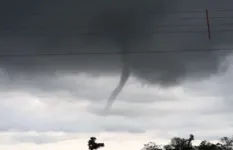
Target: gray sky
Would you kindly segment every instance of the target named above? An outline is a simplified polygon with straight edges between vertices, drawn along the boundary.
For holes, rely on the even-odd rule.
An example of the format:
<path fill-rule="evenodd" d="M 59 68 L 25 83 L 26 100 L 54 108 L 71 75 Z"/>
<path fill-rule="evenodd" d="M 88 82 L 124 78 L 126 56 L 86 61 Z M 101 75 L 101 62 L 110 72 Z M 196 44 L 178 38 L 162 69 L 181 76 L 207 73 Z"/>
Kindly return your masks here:
<path fill-rule="evenodd" d="M 111 111 L 110 115 L 106 119 L 101 113 L 107 98 L 112 89 L 118 81 L 118 76 L 113 76 L 91 77 L 85 74 L 76 75 L 74 74 L 57 74 L 56 78 L 51 79 L 44 81 L 44 86 L 51 85 L 55 82 L 57 87 L 56 90 L 48 90 L 34 81 L 33 85 L 38 85 L 38 87 L 32 86 L 29 83 L 24 86 L 15 80 L 11 87 L 2 88 L 1 99 L 1 121 L 0 125 L 2 141 L 2 145 L 12 145 L 8 146 L 14 149 L 14 145 L 20 143 L 24 145 L 39 144 L 41 148 L 50 145 L 54 146 L 58 143 L 67 142 L 74 140 L 85 148 L 85 140 L 94 135 L 98 137 L 109 145 L 108 149 L 120 142 L 124 136 L 125 145 L 121 145 L 126 148 L 130 145 L 130 141 L 137 141 L 142 145 L 147 140 L 152 140 L 164 143 L 172 137 L 177 136 L 185 137 L 192 133 L 196 136 L 197 142 L 204 139 L 211 140 L 216 140 L 223 136 L 229 136 L 232 130 L 232 110 L 231 91 L 226 89 L 232 89 L 232 82 L 230 79 L 232 72 L 232 65 L 224 75 L 213 76 L 207 80 L 201 80 L 198 82 L 190 82 L 188 81 L 180 86 L 165 89 L 158 86 L 143 85 L 135 78 L 130 78 L 128 83 L 123 91 L 119 96 Z M 59 86 L 64 83 L 69 83 L 68 85 L 78 90 L 72 90 Z M 7 82 L 7 77 L 1 73 L 1 78 Z M 22 84 L 28 81 L 20 79 Z M 20 86 L 25 88 L 15 88 Z M 76 144 L 73 148 L 77 148 Z"/>
<path fill-rule="evenodd" d="M 118 142 L 122 142 L 123 149 L 129 148 L 132 141 L 138 141 L 137 150 L 146 141 L 151 139 L 163 143 L 175 136 L 187 137 L 192 132 L 198 139 L 217 140 L 223 136 L 228 136 L 233 127 L 232 116 L 232 61 L 231 51 L 214 51 L 210 52 L 195 52 L 152 54 L 142 54 L 128 55 L 125 63 L 129 66 L 131 74 L 123 90 L 118 97 L 107 117 L 103 117 L 103 110 L 109 96 L 119 82 L 122 65 L 120 55 L 95 55 L 31 57 L 0 57 L 0 116 L 1 120 L 0 131 L 0 148 L 7 149 L 42 149 L 56 148 L 56 143 L 60 148 L 68 143 L 71 149 L 84 148 L 89 136 L 98 136 L 102 140 L 107 140 L 109 144 L 105 149 L 109 149 L 116 146 Z M 232 49 L 231 37 L 233 32 L 213 32 L 217 30 L 231 30 L 231 18 L 216 19 L 222 16 L 228 17 L 232 15 L 233 11 L 215 11 L 219 9 L 228 9 L 232 1 L 228 0 L 168 1 L 157 1 L 147 0 L 142 2 L 138 0 L 132 1 L 127 0 L 111 1 L 102 0 L 97 2 L 92 0 L 78 1 L 46 1 L 31 2 L 21 1 L 7 2 L 0 6 L 3 16 L 0 23 L 0 54 L 76 53 L 85 52 L 105 52 L 110 53 L 136 51 L 144 52 L 146 51 L 222 49 Z M 192 18 L 205 18 L 205 8 L 209 9 L 212 34 L 212 40 L 208 39 L 207 32 L 201 32 L 183 33 L 187 31 L 206 31 L 206 19 L 189 19 Z M 180 33 L 174 34 L 157 33 L 166 31 L 171 32 L 175 31 Z M 174 12 L 183 11 L 185 13 L 160 13 L 166 11 Z M 187 10 L 203 10 L 203 12 L 187 12 Z M 167 26 L 165 29 L 165 25 L 189 25 L 187 26 Z M 96 35 L 87 35 L 87 31 Z M 75 143 L 79 143 L 78 147 Z"/>

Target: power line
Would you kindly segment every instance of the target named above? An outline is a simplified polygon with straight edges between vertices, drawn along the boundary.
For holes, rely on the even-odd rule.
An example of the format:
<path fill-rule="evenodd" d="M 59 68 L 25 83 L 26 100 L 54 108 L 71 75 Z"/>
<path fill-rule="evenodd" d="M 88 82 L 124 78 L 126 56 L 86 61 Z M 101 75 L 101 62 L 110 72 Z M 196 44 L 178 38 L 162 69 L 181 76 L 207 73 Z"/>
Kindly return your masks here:
<path fill-rule="evenodd" d="M 206 9 L 196 9 L 191 10 L 183 10 L 175 11 L 177 10 L 165 11 L 141 11 L 137 10 L 137 12 L 132 12 L 135 13 L 144 13 L 155 14 L 153 13 L 158 14 L 177 14 L 192 13 L 205 13 Z M 206 8 L 210 11 L 221 12 L 233 12 L 233 8 L 221 9 L 223 8 L 210 9 Z M 101 13 L 101 11 L 99 12 L 87 12 L 83 11 L 85 12 L 79 12 L 75 14 L 81 13 L 80 14 L 96 13 Z M 45 13 L 50 13 L 48 12 L 35 12 L 33 13 L 32 11 L 33 14 L 38 15 Z M 63 12 L 62 13 L 56 12 L 52 12 L 52 14 L 62 14 Z"/>
<path fill-rule="evenodd" d="M 205 15 L 204 17 L 171 17 L 170 15 L 169 19 L 175 19 L 179 20 L 177 19 L 184 20 L 206 20 L 206 19 Z M 210 19 L 232 19 L 233 17 L 233 16 L 214 16 L 210 17 Z M 164 19 L 164 17 L 157 17 L 155 18 L 160 18 Z"/>
<path fill-rule="evenodd" d="M 206 30 L 184 30 L 182 31 L 155 31 L 147 32 L 147 34 L 152 34 L 150 33 L 155 34 L 175 34 L 190 33 L 194 33 L 192 34 L 199 33 L 205 33 L 208 31 Z M 65 33 L 62 35 L 75 35 L 79 36 L 77 35 L 88 36 L 99 36 L 103 35 L 104 37 L 104 34 L 96 32 L 85 32 L 81 33 Z M 211 30 L 211 33 L 215 32 L 219 33 L 228 32 L 233 32 L 233 29 L 224 29 L 220 30 Z M 30 35 L 30 33 L 12 33 L 14 34 L 10 34 L 13 35 Z M 46 33 L 40 33 L 36 34 L 33 34 L 33 36 L 38 35 L 46 35 Z M 133 33 L 128 33 L 131 34 L 133 35 Z M 52 34 L 55 35 L 57 34 Z"/>
<path fill-rule="evenodd" d="M 162 34 L 170 34 L 171 32 L 171 34 L 175 33 L 173 34 L 186 33 L 205 33 L 209 31 L 206 30 L 188 30 L 184 31 L 162 31 L 158 32 L 156 31 L 151 33 Z M 225 29 L 221 30 L 211 30 L 211 33 L 216 32 L 220 33 L 223 32 L 233 32 L 233 29 Z"/>
<path fill-rule="evenodd" d="M 204 24 L 168 24 L 154 25 L 154 27 L 206 27 L 206 24 L 202 23 Z M 233 27 L 233 23 L 220 23 L 216 24 L 212 24 L 213 27 L 213 25 L 216 26 L 216 25 L 221 27 L 222 26 L 227 26 L 232 25 Z"/>
<path fill-rule="evenodd" d="M 155 25 L 152 27 L 206 27 L 206 23 L 201 23 L 203 24 L 161 24 Z M 232 25 L 233 27 L 233 22 L 229 23 L 223 23 L 211 24 L 214 25 L 223 26 L 227 26 Z M 72 26 L 74 27 L 69 27 L 70 30 L 70 28 L 83 29 L 88 28 L 88 26 L 83 26 L 77 27 L 79 26 Z M 42 25 L 41 27 L 37 27 L 37 29 L 39 28 L 41 29 L 46 28 L 46 27 Z M 20 26 L 20 28 L 28 28 L 28 26 L 24 25 L 26 26 Z M 56 28 L 55 26 L 54 28 Z"/>
<path fill-rule="evenodd" d="M 72 56 L 89 55 L 114 55 L 131 54 L 161 54 L 174 53 L 178 53 L 195 52 L 205 52 L 222 51 L 233 51 L 233 49 L 228 48 L 226 49 L 191 49 L 176 49 L 172 50 L 172 49 L 165 50 L 147 51 L 137 51 L 119 52 L 75 52 L 57 53 L 41 53 L 21 54 L 0 54 L 0 57 L 45 57 L 50 56 L 54 57 L 59 56 Z"/>
<path fill-rule="evenodd" d="M 227 18 L 232 19 L 233 17 L 233 16 L 218 16 L 214 17 L 210 17 L 209 19 L 229 19 Z M 182 18 L 177 18 L 178 19 L 192 20 L 206 20 L 206 18 L 196 17 L 197 18 L 193 17 L 195 18 L 190 17 L 184 18 L 186 17 Z M 172 18 L 175 19 L 176 19 L 176 18 Z"/>
<path fill-rule="evenodd" d="M 162 34 L 175 34 L 186 33 L 190 33 L 188 34 L 193 33 L 191 34 L 200 33 L 205 33 L 209 31 L 206 30 L 188 30 L 184 31 L 165 31 L 157 32 L 153 32 L 151 33 Z M 227 32 L 233 32 L 233 29 L 225 29 L 221 30 L 211 30 L 211 33 L 216 32 L 220 33 Z"/>
<path fill-rule="evenodd" d="M 198 26 L 198 27 L 202 26 L 206 26 L 203 21 L 203 24 L 191 25 L 193 24 L 177 24 L 171 25 L 173 24 L 168 24 L 154 25 L 154 27 L 189 27 L 196 26 L 194 27 Z M 172 18 L 168 18 L 172 20 L 178 20 L 176 21 L 183 20 L 204 20 L 202 21 L 206 20 L 206 17 L 181 17 L 175 18 L 177 17 L 170 17 Z M 215 16 L 213 17 L 209 17 L 210 20 L 222 19 L 233 19 L 233 16 Z M 233 25 L 232 21 L 231 23 L 221 23 L 217 25 L 220 25 L 224 26 L 227 25 Z M 87 26 L 83 26 L 77 27 L 79 26 L 74 26 L 74 28 L 75 28 L 79 27 L 77 28 L 82 29 L 88 28 L 88 24 Z M 26 25 L 19 25 L 20 28 L 28 28 L 28 26 Z M 45 28 L 47 27 L 42 24 L 41 27 L 36 27 L 39 28 Z M 224 20 L 220 20 L 222 21 Z M 213 23 L 212 25 L 214 25 Z M 54 28 L 56 28 L 55 26 Z M 7 30 L 6 32 L 8 32 Z"/>
<path fill-rule="evenodd" d="M 214 11 L 227 12 L 233 12 L 233 8 L 229 8 L 227 9 L 209 9 L 209 11 Z"/>
<path fill-rule="evenodd" d="M 206 9 L 198 9 L 194 10 L 190 10 L 176 11 L 171 11 L 157 12 L 158 13 L 205 13 Z M 210 11 L 221 12 L 233 12 L 233 8 L 229 8 L 223 9 L 222 8 L 210 9 L 206 8 Z"/>
<path fill-rule="evenodd" d="M 156 13 L 160 14 L 158 13 L 165 14 L 176 14 L 191 13 L 205 13 L 206 9 L 198 9 L 194 10 L 194 9 L 192 10 L 184 10 L 174 11 L 176 10 L 172 11 L 148 11 L 148 13 Z M 222 9 L 220 8 L 214 9 L 210 9 L 206 8 L 210 11 L 221 12 L 233 12 L 233 8 Z"/>

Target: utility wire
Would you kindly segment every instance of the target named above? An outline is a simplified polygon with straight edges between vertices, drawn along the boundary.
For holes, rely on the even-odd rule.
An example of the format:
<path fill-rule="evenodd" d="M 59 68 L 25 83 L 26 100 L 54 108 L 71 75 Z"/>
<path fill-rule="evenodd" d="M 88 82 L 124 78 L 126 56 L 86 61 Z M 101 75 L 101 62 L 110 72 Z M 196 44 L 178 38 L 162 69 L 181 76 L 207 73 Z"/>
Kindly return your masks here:
<path fill-rule="evenodd" d="M 209 31 L 205 30 L 182 30 L 184 31 L 180 30 L 182 31 L 155 31 L 147 32 L 147 34 L 171 34 L 169 33 L 174 34 L 190 33 L 205 33 Z M 90 36 L 100 36 L 103 34 L 96 32 L 85 32 L 81 33 L 67 33 L 62 35 L 75 35 Z M 211 30 L 211 33 L 215 32 L 219 33 L 228 32 L 233 32 L 233 29 L 224 29 L 220 30 Z M 30 33 L 13 33 L 10 35 L 30 35 Z M 33 34 L 33 36 L 38 35 L 46 35 L 46 33 L 40 33 L 36 34 Z M 132 33 L 131 33 L 132 35 L 134 34 Z M 57 34 L 52 34 L 55 35 Z"/>
<path fill-rule="evenodd" d="M 201 17 L 178 17 L 171 16 L 167 17 L 170 19 L 185 20 L 206 20 L 206 17 L 205 16 Z M 215 19 L 213 20 L 218 19 L 232 19 L 233 17 L 233 16 L 210 16 L 209 19 Z M 160 18 L 164 19 L 166 17 L 161 17 L 155 16 L 155 18 Z M 60 18 L 60 15 L 59 16 Z"/>
<path fill-rule="evenodd" d="M 206 52 L 223 51 L 233 51 L 233 48 L 226 48 L 224 49 L 177 49 L 171 50 L 173 49 L 150 51 L 137 51 L 119 52 L 75 52 L 57 53 L 34 53 L 28 54 L 30 53 L 18 54 L 0 54 L 0 57 L 40 57 L 53 56 L 51 57 L 60 56 L 72 56 L 89 55 L 114 55 L 131 54 L 160 54 L 175 53 L 179 53 L 196 52 Z"/>
<path fill-rule="evenodd" d="M 154 27 L 206 27 L 206 24 L 202 23 L 204 24 L 168 24 L 154 25 Z M 233 26 L 233 22 L 231 23 L 223 23 L 213 24 L 211 25 L 216 27 L 217 25 L 218 27 L 225 26 Z"/>
<path fill-rule="evenodd" d="M 205 17 L 201 18 L 203 17 L 195 17 L 197 18 L 193 17 L 184 17 L 182 18 L 171 18 L 174 19 L 178 19 L 191 20 L 206 20 L 206 18 Z M 209 19 L 225 19 L 230 18 L 228 19 L 233 19 L 233 16 L 218 16 L 214 17 L 209 17 Z"/>
<path fill-rule="evenodd" d="M 154 25 L 154 27 L 197 27 L 206 26 L 205 22 L 204 21 L 203 24 L 199 24 L 201 23 L 194 25 L 196 24 L 191 25 L 193 24 L 168 24 Z M 172 20 L 178 20 L 176 21 L 183 20 L 201 20 L 205 21 L 206 19 L 206 17 L 181 17 L 175 18 L 177 17 L 172 17 L 170 18 L 166 18 Z M 214 17 L 209 17 L 210 20 L 225 19 L 229 19 L 227 20 L 220 20 L 223 21 L 231 21 L 232 18 L 233 20 L 233 16 L 212 16 Z M 233 22 L 228 22 L 230 23 L 219 23 L 218 26 L 222 26 L 233 25 Z M 69 27 L 72 28 L 76 28 L 83 29 L 88 28 L 88 25 L 84 26 L 79 26 Z M 30 26 L 23 24 L 25 25 L 19 25 L 19 26 L 21 29 L 26 28 L 30 28 Z M 41 26 L 39 25 L 38 29 L 45 28 L 47 27 L 42 24 Z M 212 25 L 215 25 L 213 22 Z M 7 30 L 6 28 L 6 32 L 8 32 Z M 56 28 L 55 26 L 54 28 Z"/>
<path fill-rule="evenodd" d="M 183 10 L 179 11 L 181 10 L 177 11 L 176 10 L 168 11 L 139 11 L 133 13 L 146 13 L 155 14 L 153 13 L 160 14 L 177 14 L 192 13 L 205 13 L 206 9 L 198 9 L 194 10 Z M 229 8 L 225 9 L 218 8 L 216 9 L 208 9 L 209 11 L 216 12 L 233 12 L 233 8 Z M 59 12 L 35 12 L 33 13 L 32 11 L 33 14 L 38 15 L 45 13 L 60 14 Z M 81 14 L 95 13 L 97 12 L 78 12 Z"/>
<path fill-rule="evenodd" d="M 206 22 L 205 22 L 201 24 L 200 23 L 198 24 L 161 24 L 155 25 L 152 27 L 206 27 Z M 229 25 L 233 26 L 233 22 L 229 22 L 231 23 L 222 23 L 212 24 L 212 27 L 214 24 L 214 26 L 218 25 L 216 26 L 229 26 Z M 72 26 L 74 27 L 69 27 L 69 29 L 74 28 L 83 29 L 88 28 L 87 26 L 83 26 L 77 27 L 79 26 Z M 46 26 L 41 25 L 41 27 L 37 27 L 37 29 L 46 28 Z M 30 26 L 20 26 L 21 30 L 23 28 L 27 28 Z M 55 26 L 54 28 L 56 28 Z"/>
<path fill-rule="evenodd" d="M 111 52 L 113 53 L 107 52 L 99 52 L 101 53 L 93 52 L 73 53 L 69 52 L 71 53 L 50 53 L 30 54 L 0 54 L 0 57 L 35 57 L 54 56 L 69 56 L 88 55 L 120 55 L 123 53 L 121 52 Z M 127 54 L 150 54 L 167 53 L 171 53 L 190 52 L 200 52 L 219 51 L 233 51 L 233 47 L 232 49 L 211 49 L 191 50 L 170 50 L 150 51 L 135 51 L 127 52 Z M 165 34 L 172 33 L 176 34 L 187 33 L 205 33 L 208 31 L 204 30 L 187 30 L 183 31 L 158 31 L 160 32 L 154 31 L 148 33 Z M 170 13 L 168 14 L 177 13 L 183 14 L 186 13 L 205 13 L 205 10 L 189 10 L 185 11 L 179 11 L 159 12 L 154 12 L 152 11 L 147 13 Z M 206 20 L 206 18 L 204 17 L 186 17 L 181 18 L 173 18 L 171 19 L 176 19 L 199 20 Z M 197 26 L 195 25 L 176 24 L 178 25 L 158 25 L 156 26 L 165 27 L 186 26 Z M 211 33 L 216 32 L 220 33 L 223 32 L 232 32 L 233 30 L 233 29 L 223 29 L 221 30 L 211 30 Z M 229 12 L 233 12 L 233 9 L 209 9 L 209 11 L 214 11 Z M 233 19 L 233 16 L 216 16 L 214 17 L 209 18 L 212 19 L 226 19 L 228 18 Z M 86 36 L 93 35 L 98 35 L 98 33 L 94 33 L 88 32 L 90 33 L 73 33 L 73 35 L 88 35 Z M 31 34 L 25 33 L 13 33 L 11 34 L 18 35 L 29 35 Z M 38 35 L 46 35 L 42 33 L 41 33 Z M 229 23 L 228 25 L 232 25 L 233 23 Z M 225 24 L 221 24 L 219 25 L 223 25 Z M 204 28 L 204 23 L 203 26 Z"/>

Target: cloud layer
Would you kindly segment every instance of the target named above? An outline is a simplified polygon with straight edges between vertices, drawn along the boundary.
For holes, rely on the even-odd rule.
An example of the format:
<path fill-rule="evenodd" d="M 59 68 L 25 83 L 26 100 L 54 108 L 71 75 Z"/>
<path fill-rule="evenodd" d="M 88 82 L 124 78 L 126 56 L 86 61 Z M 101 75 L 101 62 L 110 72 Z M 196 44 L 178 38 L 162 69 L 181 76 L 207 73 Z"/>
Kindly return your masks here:
<path fill-rule="evenodd" d="M 232 46 L 229 40 L 231 35 L 226 33 L 213 33 L 213 40 L 208 40 L 205 33 L 200 33 L 188 34 L 184 33 L 174 34 L 158 34 L 157 32 L 169 31 L 206 30 L 205 19 L 181 19 L 184 18 L 205 18 L 204 9 L 208 6 L 212 13 L 212 17 L 224 15 L 223 16 L 229 15 L 213 11 L 221 6 L 223 8 L 229 5 L 232 1 L 216 1 L 209 3 L 209 1 L 198 1 L 192 2 L 180 1 L 176 3 L 168 1 L 122 1 L 112 2 L 104 0 L 100 2 L 78 0 L 80 1 L 72 1 L 51 3 L 44 1 L 36 4 L 24 1 L 18 5 L 16 10 L 11 4 L 6 4 L 2 10 L 6 17 L 2 21 L 1 36 L 0 40 L 1 46 L 1 53 L 21 54 L 36 53 L 58 53 L 81 52 L 113 52 L 126 51 L 169 50 L 185 49 L 228 48 Z M 185 53 L 159 54 L 153 55 L 147 54 L 133 55 L 127 56 L 127 62 L 133 74 L 143 80 L 164 85 L 171 85 L 179 83 L 187 78 L 191 78 L 208 77 L 210 74 L 218 72 L 218 65 L 229 52 L 203 52 L 199 53 Z M 1 58 L 1 66 L 9 71 L 12 76 L 17 76 L 21 72 L 25 72 L 28 74 L 48 74 L 53 75 L 58 70 L 66 71 L 85 72 L 97 75 L 102 74 L 116 73 L 120 71 L 121 61 L 119 56 L 99 55 L 88 55 L 86 56 L 37 57 L 27 58 L 23 57 L 19 58 Z M 198 10 L 203 9 L 203 12 L 193 13 L 155 13 L 171 10 L 177 11 L 184 10 Z M 191 25 L 189 28 L 164 27 L 156 27 L 166 24 L 174 25 L 174 22 Z M 221 27 L 216 19 L 213 19 L 212 24 L 217 29 Z M 93 36 L 84 34 L 88 32 L 98 34 Z M 229 19 L 224 19 L 225 23 L 229 23 Z M 198 23 L 201 29 L 195 27 Z"/>
<path fill-rule="evenodd" d="M 232 107 L 231 92 L 223 89 L 231 88 L 232 83 L 229 79 L 232 73 L 232 65 L 227 73 L 212 77 L 207 80 L 201 80 L 198 82 L 192 82 L 188 81 L 181 86 L 177 86 L 169 88 L 162 88 L 158 86 L 143 85 L 135 78 L 131 78 L 126 86 L 124 91 L 119 96 L 108 117 L 103 116 L 103 110 L 106 98 L 108 97 L 108 93 L 117 81 L 116 76 L 100 77 L 98 79 L 85 75 L 59 74 L 56 78 L 45 80 L 35 88 L 36 84 L 30 85 L 29 82 L 19 79 L 22 83 L 16 81 L 10 86 L 2 87 L 1 99 L 0 128 L 2 132 L 11 131 L 21 132 L 22 135 L 11 136 L 14 140 L 29 143 L 33 142 L 38 143 L 54 142 L 71 138 L 77 138 L 72 134 L 82 134 L 97 135 L 102 132 L 123 134 L 127 133 L 152 137 L 165 140 L 175 136 L 185 136 L 191 133 L 195 134 L 198 139 L 216 140 L 222 136 L 229 134 L 232 129 L 233 122 L 231 121 L 232 113 Z M 67 82 L 74 89 L 78 89 L 84 86 L 83 90 L 78 90 L 66 89 L 62 86 L 54 90 L 40 90 L 49 85 L 55 82 L 57 86 Z M 40 139 L 51 132 L 58 133 L 64 133 L 69 135 L 50 136 L 46 137 L 44 141 Z M 34 135 L 27 135 L 31 131 L 37 131 Z M 2 75 L 0 79 L 5 79 Z M 6 92 L 7 90 L 12 92 Z"/>

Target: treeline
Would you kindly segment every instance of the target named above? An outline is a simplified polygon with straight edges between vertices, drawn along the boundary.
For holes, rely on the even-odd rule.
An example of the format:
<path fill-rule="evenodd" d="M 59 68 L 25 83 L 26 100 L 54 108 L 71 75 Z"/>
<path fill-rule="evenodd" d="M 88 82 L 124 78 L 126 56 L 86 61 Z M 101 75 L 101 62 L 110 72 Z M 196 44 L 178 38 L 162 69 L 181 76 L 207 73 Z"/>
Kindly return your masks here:
<path fill-rule="evenodd" d="M 148 144 L 145 144 L 143 149 L 141 150 L 233 150 L 233 136 L 231 137 L 224 137 L 220 139 L 218 143 L 213 143 L 203 140 L 199 145 L 195 146 L 191 143 L 196 139 L 194 139 L 194 135 L 191 134 L 188 139 L 177 137 L 172 138 L 169 144 L 162 146 L 160 146 L 153 142 L 149 142 Z"/>

